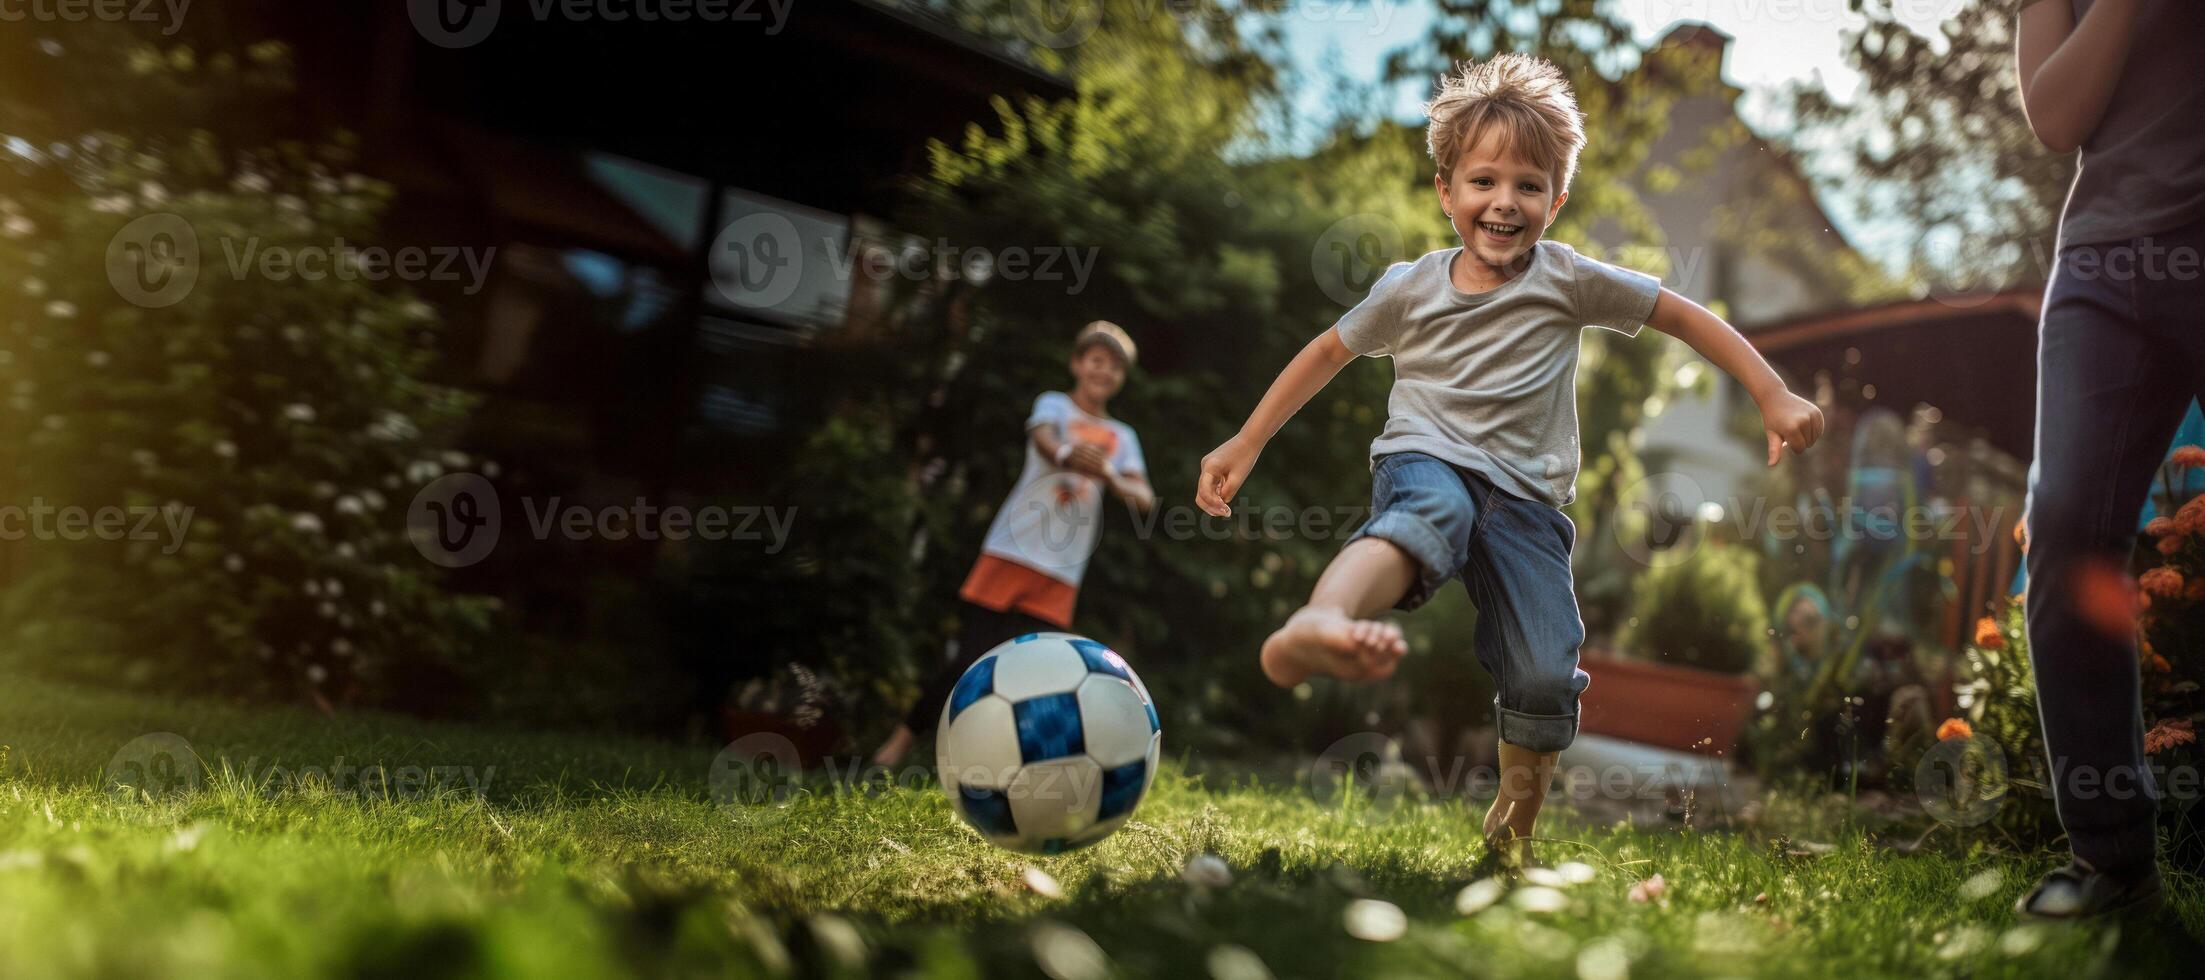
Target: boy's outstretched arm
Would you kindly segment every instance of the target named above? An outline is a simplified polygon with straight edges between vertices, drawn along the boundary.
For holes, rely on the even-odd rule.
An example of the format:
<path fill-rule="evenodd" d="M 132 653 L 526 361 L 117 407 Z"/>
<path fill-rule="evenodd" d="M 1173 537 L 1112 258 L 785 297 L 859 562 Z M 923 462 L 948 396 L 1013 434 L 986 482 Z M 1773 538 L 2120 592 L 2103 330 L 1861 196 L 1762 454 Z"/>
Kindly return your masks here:
<path fill-rule="evenodd" d="M 1789 391 L 1779 376 L 1738 332 L 1714 313 L 1664 287 L 1646 323 L 1658 331 L 1676 337 L 1740 382 L 1754 398 L 1762 414 L 1768 442 L 1768 465 L 1775 466 L 1785 445 L 1800 453 L 1815 444 L 1823 433 L 1824 417 L 1814 404 Z"/>
<path fill-rule="evenodd" d="M 2079 24 L 2074 20 L 2071 5 L 2063 0 L 2039 0 L 2022 8 L 2017 26 L 2016 61 L 2024 113 L 2034 135 L 2047 147 L 2059 153 L 2072 153 L 2096 131 L 2119 80 L 2133 38 L 2138 0 L 2098 0 Z"/>
<path fill-rule="evenodd" d="M 1273 382 L 1239 432 L 1202 459 L 1196 499 L 1199 506 L 1212 516 L 1230 516 L 1230 503 L 1271 437 L 1355 356 L 1340 339 L 1336 328 L 1328 328 L 1304 347 Z"/>

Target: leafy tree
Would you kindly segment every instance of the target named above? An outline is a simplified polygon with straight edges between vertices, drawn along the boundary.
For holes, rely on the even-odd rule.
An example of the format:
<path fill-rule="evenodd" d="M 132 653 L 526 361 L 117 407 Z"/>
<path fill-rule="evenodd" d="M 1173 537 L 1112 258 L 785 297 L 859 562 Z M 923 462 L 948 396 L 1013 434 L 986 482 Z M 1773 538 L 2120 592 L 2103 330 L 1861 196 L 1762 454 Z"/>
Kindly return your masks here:
<path fill-rule="evenodd" d="M 1971 290 L 2040 282 L 2049 275 L 2052 235 L 2074 172 L 2073 156 L 2052 153 L 2035 140 L 2021 112 L 2014 56 L 2015 14 L 2008 2 L 1974 2 L 1961 7 L 1939 25 L 1936 38 L 1924 38 L 1894 17 L 1892 0 L 1854 0 L 1867 23 L 1848 35 L 1847 62 L 1864 76 L 1858 95 L 1851 103 L 1839 103 L 1822 86 L 1804 87 L 1794 95 L 1801 147 L 1834 158 L 1846 192 L 1865 219 L 1887 219 L 1897 214 L 1917 233 L 1908 247 L 1914 274 L 1937 290 Z"/>

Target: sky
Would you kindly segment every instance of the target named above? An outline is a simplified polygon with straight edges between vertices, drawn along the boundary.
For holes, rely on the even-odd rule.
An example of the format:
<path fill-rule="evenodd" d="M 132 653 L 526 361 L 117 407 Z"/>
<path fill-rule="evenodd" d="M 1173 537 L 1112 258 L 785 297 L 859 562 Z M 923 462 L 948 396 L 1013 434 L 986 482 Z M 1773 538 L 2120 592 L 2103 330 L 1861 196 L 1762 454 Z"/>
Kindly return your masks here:
<path fill-rule="evenodd" d="M 1679 21 L 1706 22 L 1734 37 L 1723 69 L 1727 80 L 1745 91 L 1739 110 L 1749 126 L 1766 136 L 1786 129 L 1784 89 L 1789 85 L 1820 82 L 1840 101 L 1850 101 L 1861 80 L 1844 62 L 1842 32 L 1861 23 L 1845 0 L 1609 0 L 1619 16 L 1636 27 L 1639 41 L 1651 45 Z M 1281 20 L 1295 66 L 1307 71 L 1341 75 L 1363 84 L 1375 83 L 1389 51 L 1422 43 L 1436 18 L 1430 0 L 1287 0 Z M 1891 0 L 1897 18 L 1924 36 L 1933 36 L 1938 22 L 1972 0 Z M 1825 200 L 1825 208 L 1857 247 L 1886 262 L 1898 257 L 1878 245 L 1890 236 L 1877 229 L 1859 227 L 1845 202 Z M 1406 80 L 1385 95 L 1392 114 L 1408 122 L 1420 118 L 1419 103 L 1429 95 L 1429 80 Z M 1314 118 L 1325 113 L 1326 85 L 1310 85 L 1300 97 L 1304 113 Z"/>

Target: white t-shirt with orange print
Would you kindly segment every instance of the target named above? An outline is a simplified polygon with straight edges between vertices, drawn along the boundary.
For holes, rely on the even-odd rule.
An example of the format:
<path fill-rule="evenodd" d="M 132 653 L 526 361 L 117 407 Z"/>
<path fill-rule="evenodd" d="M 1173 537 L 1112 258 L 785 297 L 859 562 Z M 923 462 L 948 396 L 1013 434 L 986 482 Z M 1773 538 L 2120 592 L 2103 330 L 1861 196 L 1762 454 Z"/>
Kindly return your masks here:
<path fill-rule="evenodd" d="M 1017 607 L 1052 622 L 1069 623 L 1071 601 L 1098 540 L 1106 488 L 1101 481 L 1064 468 L 1042 455 L 1031 438 L 1025 439 L 1024 466 L 1015 487 L 995 516 L 984 541 L 982 562 L 967 581 L 962 597 L 1000 611 Z M 1037 398 L 1024 428 L 1028 432 L 1046 424 L 1062 440 L 1094 443 L 1103 447 L 1113 470 L 1122 475 L 1145 474 L 1145 461 L 1134 429 L 1120 421 L 1087 414 L 1064 392 L 1046 392 Z M 1037 574 L 1048 581 L 1019 582 L 1019 569 Z M 1004 569 L 990 559 L 1019 566 L 1015 569 Z"/>

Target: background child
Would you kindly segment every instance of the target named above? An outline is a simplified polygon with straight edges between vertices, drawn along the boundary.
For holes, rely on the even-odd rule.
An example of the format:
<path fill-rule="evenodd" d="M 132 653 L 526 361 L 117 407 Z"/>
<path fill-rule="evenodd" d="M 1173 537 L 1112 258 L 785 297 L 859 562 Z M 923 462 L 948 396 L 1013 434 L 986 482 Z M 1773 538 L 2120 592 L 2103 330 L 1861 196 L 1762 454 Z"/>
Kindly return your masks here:
<path fill-rule="evenodd" d="M 1104 490 L 1145 511 L 1154 504 L 1139 441 L 1131 427 L 1107 415 L 1107 402 L 1121 389 L 1138 350 L 1123 329 L 1106 320 L 1088 323 L 1076 337 L 1069 368 L 1076 383 L 1071 392 L 1046 392 L 1037 398 L 1026 423 L 1027 437 L 1022 474 L 990 525 L 981 554 L 961 587 L 962 623 L 954 661 L 934 674 L 905 720 L 876 751 L 871 761 L 885 767 L 899 764 L 920 735 L 936 728 L 946 695 L 967 668 L 995 646 L 1026 633 L 1069 629 L 1085 566 L 1098 541 Z"/>
<path fill-rule="evenodd" d="M 1802 451 L 1820 438 L 1821 411 L 1792 392 L 1732 327 L 1647 276 L 1590 259 L 1542 236 L 1563 205 L 1585 136 L 1574 96 L 1558 68 L 1529 56 L 1506 54 L 1448 75 L 1427 110 L 1438 203 L 1464 244 L 1390 267 L 1360 304 L 1304 348 L 1274 382 L 1240 431 L 1203 459 L 1196 497 L 1205 511 L 1221 517 L 1275 432 L 1354 356 L 1392 356 L 1396 373 L 1386 426 L 1373 444 L 1372 516 L 1322 574 L 1308 603 L 1265 642 L 1259 659 L 1268 679 L 1288 688 L 1315 674 L 1360 681 L 1388 677 L 1407 647 L 1399 626 L 1372 618 L 1388 608 L 1413 609 L 1459 573 L 1479 610 L 1475 653 L 1496 680 L 1502 790 L 1483 824 L 1494 844 L 1529 838 L 1559 751 L 1575 740 L 1579 696 L 1590 679 L 1577 665 L 1583 635 L 1569 563 L 1575 528 L 1560 508 L 1573 500 L 1580 459 L 1574 388 L 1580 331 L 1588 323 L 1634 336 L 1644 323 L 1681 339 L 1743 383 L 1763 411 L 1771 466 L 1785 445 Z"/>

